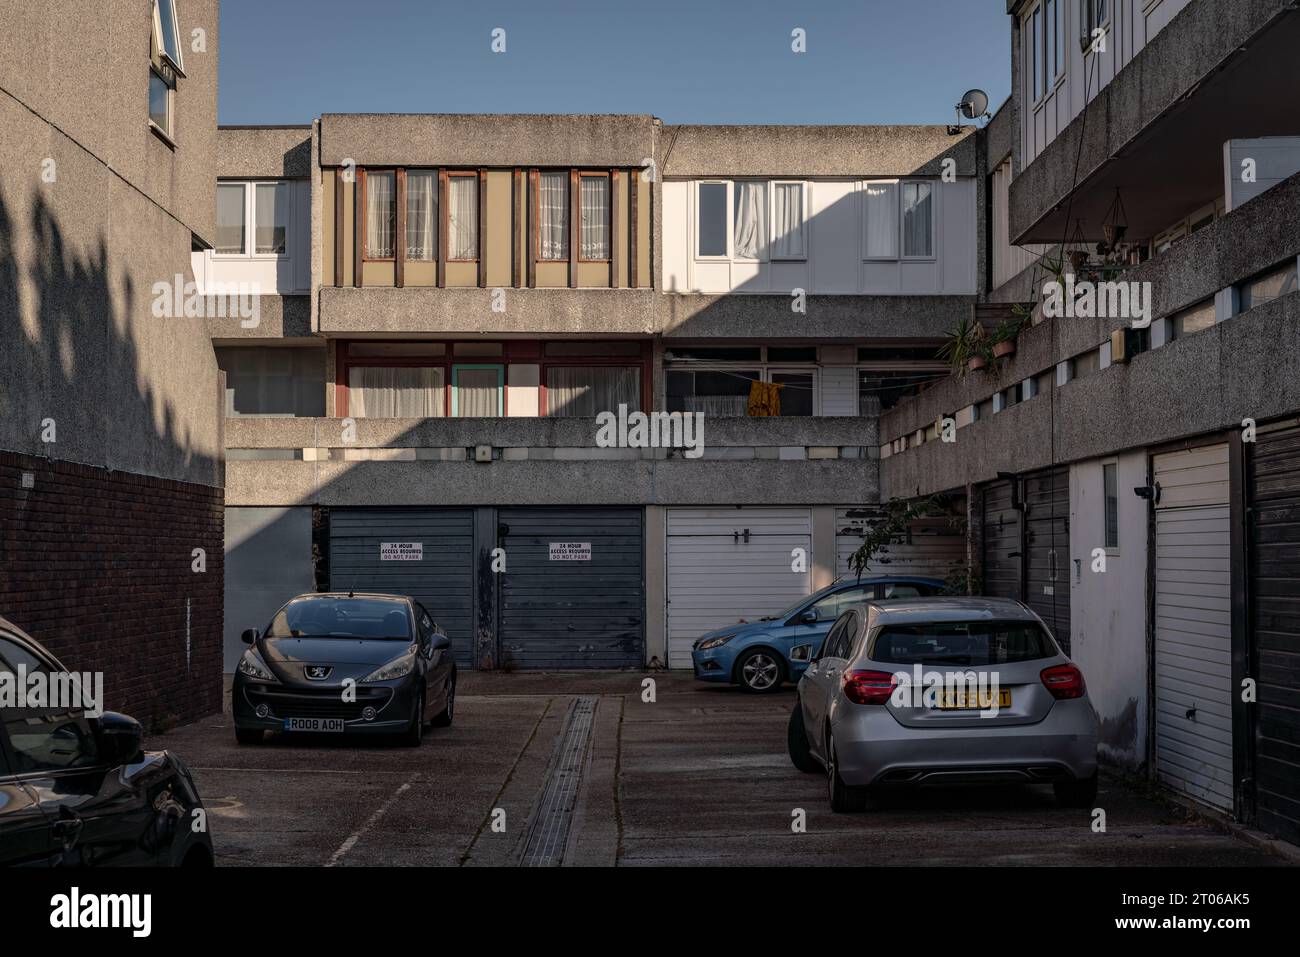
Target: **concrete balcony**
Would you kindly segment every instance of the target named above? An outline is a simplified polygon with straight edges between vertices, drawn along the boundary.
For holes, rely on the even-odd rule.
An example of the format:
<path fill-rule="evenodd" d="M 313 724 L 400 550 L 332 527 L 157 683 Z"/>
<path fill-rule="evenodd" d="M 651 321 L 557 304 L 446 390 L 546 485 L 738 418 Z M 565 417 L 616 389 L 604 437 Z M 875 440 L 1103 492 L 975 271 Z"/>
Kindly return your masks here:
<path fill-rule="evenodd" d="M 876 419 L 855 417 L 775 418 L 704 418 L 700 457 L 688 459 L 681 448 L 598 448 L 596 419 L 555 418 L 453 419 L 355 419 L 355 433 L 344 434 L 345 420 L 326 418 L 247 418 L 226 420 L 226 505 L 488 505 L 605 504 L 609 505 L 746 504 L 837 504 L 876 501 L 878 464 L 871 449 L 879 444 Z M 491 461 L 476 461 L 476 449 L 488 447 Z"/>

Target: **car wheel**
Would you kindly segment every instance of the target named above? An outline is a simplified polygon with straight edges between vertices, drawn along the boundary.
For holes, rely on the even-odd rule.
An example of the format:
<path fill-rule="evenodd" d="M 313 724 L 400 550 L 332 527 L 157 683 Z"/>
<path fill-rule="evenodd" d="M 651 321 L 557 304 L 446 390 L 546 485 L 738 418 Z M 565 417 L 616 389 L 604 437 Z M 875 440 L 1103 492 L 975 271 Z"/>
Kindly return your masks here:
<path fill-rule="evenodd" d="M 237 743 L 243 745 L 252 745 L 261 744 L 264 739 L 264 732 L 260 729 L 249 729 L 235 728 L 235 735 Z"/>
<path fill-rule="evenodd" d="M 1097 794 L 1098 784 L 1097 772 L 1095 770 L 1090 777 L 1081 780 L 1073 779 L 1066 781 L 1055 782 L 1053 786 L 1058 804 L 1064 807 L 1077 808 L 1090 808 L 1094 806 Z"/>
<path fill-rule="evenodd" d="M 836 813 L 855 813 L 864 811 L 867 806 L 867 789 L 862 787 L 853 787 L 846 784 L 839 774 L 833 735 L 828 729 L 827 736 L 827 754 L 826 769 L 831 810 Z"/>
<path fill-rule="evenodd" d="M 422 689 L 419 694 L 410 725 L 401 737 L 402 744 L 411 747 L 418 747 L 422 742 L 424 727 L 423 715 L 425 697 Z"/>
<path fill-rule="evenodd" d="M 782 668 L 778 656 L 773 652 L 766 649 L 754 649 L 742 655 L 737 664 L 736 671 L 741 687 L 750 693 L 768 693 L 777 689 L 782 682 Z"/>
<path fill-rule="evenodd" d="M 815 773 L 823 770 L 822 766 L 811 754 L 800 703 L 797 698 L 788 723 L 787 740 L 789 756 L 795 768 L 804 773 Z"/>
<path fill-rule="evenodd" d="M 456 688 L 456 674 L 452 673 L 446 693 L 446 702 L 444 710 L 432 719 L 431 725 L 437 727 L 446 727 L 452 724 L 454 716 L 454 708 Z"/>

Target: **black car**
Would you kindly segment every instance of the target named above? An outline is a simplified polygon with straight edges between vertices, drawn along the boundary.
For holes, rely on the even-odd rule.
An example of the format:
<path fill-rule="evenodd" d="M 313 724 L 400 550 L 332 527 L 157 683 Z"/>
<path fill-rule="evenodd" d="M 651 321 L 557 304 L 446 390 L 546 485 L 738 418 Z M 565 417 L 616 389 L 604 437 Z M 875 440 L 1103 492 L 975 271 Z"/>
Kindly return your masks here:
<path fill-rule="evenodd" d="M 0 707 L 0 865 L 57 866 L 209 866 L 214 861 L 204 808 L 187 767 L 169 751 L 145 752 L 141 749 L 142 728 L 133 718 L 111 712 L 90 718 L 82 708 L 54 707 L 72 702 L 24 699 L 20 703 L 42 706 Z M 21 629 L 0 617 L 0 678 L 15 690 L 19 679 L 40 672 L 49 677 L 69 674 L 60 662 Z M 13 693 L 6 700 L 20 701 Z"/>
<path fill-rule="evenodd" d="M 266 731 L 335 734 L 350 733 L 396 735 L 407 745 L 419 746 L 426 726 L 447 726 L 452 723 L 457 675 L 449 638 L 419 603 L 410 597 L 379 594 L 314 593 L 293 598 L 275 613 L 264 634 L 250 628 L 242 634 L 248 645 L 236 669 L 231 692 L 236 738 L 241 744 L 260 743 Z"/>

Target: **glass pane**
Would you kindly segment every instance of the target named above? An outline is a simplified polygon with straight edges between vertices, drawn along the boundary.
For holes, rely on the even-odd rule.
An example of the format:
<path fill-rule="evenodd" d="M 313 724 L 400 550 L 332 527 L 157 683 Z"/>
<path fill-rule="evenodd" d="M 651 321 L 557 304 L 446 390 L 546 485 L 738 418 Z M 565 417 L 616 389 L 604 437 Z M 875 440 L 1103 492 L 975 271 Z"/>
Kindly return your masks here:
<path fill-rule="evenodd" d="M 865 254 L 867 258 L 896 258 L 898 245 L 897 208 L 896 183 L 867 183 L 864 190 L 866 226 Z"/>
<path fill-rule="evenodd" d="M 476 176 L 455 176 L 448 179 L 449 199 L 448 219 L 449 239 L 449 260 L 473 261 L 478 259 L 478 180 Z"/>
<path fill-rule="evenodd" d="M 629 411 L 640 411 L 640 369 L 633 367 L 552 367 L 547 370 L 547 415 L 561 417 L 593 417 L 604 411 L 617 413 L 621 404 Z"/>
<path fill-rule="evenodd" d="M 150 75 L 149 102 L 149 116 L 151 121 L 165 133 L 171 134 L 169 114 L 169 94 L 170 90 L 166 82 L 151 70 Z"/>
<path fill-rule="evenodd" d="M 349 415 L 353 417 L 380 418 L 408 418 L 443 417 L 445 408 L 444 393 L 445 372 L 441 367 L 398 368 L 368 367 L 354 367 L 349 370 Z"/>
<path fill-rule="evenodd" d="M 245 252 L 245 186 L 241 184 L 222 184 L 217 187 L 217 214 L 215 251 L 219 254 L 237 255 Z"/>
<path fill-rule="evenodd" d="M 288 183 L 260 183 L 255 185 L 255 245 L 257 254 L 285 254 L 286 248 Z"/>
<path fill-rule="evenodd" d="M 367 173 L 365 184 L 366 202 L 366 257 L 374 259 L 392 258 L 394 254 L 395 210 L 395 174 L 388 172 Z"/>
<path fill-rule="evenodd" d="M 1191 334 L 1212 327 L 1215 323 L 1215 307 L 1213 299 L 1207 301 L 1182 312 L 1175 317 L 1174 326 L 1174 334 L 1176 338 Z"/>
<path fill-rule="evenodd" d="M 774 188 L 773 233 L 773 258 L 802 258 L 805 254 L 804 229 L 803 188 L 802 183 L 777 183 Z"/>
<path fill-rule="evenodd" d="M 698 188 L 697 231 L 697 250 L 699 256 L 727 256 L 726 222 L 727 186 L 723 183 L 702 183 Z"/>
<path fill-rule="evenodd" d="M 788 373 L 784 372 L 773 372 L 770 381 L 785 386 L 780 391 L 780 415 L 785 416 L 810 416 L 814 414 L 813 396 L 814 376 L 811 372 Z"/>
<path fill-rule="evenodd" d="M 538 258 L 547 261 L 567 260 L 569 256 L 569 174 L 565 172 L 547 172 L 539 174 L 538 185 Z"/>
<path fill-rule="evenodd" d="M 433 261 L 436 257 L 435 238 L 437 234 L 436 175 L 431 171 L 411 171 L 406 174 L 406 258 L 413 261 Z"/>
<path fill-rule="evenodd" d="M 177 26 L 176 17 L 173 0 L 158 0 L 159 15 L 162 35 L 163 51 L 178 66 L 182 63 L 178 37 L 176 32 Z"/>
<path fill-rule="evenodd" d="M 606 260 L 610 258 L 610 224 L 609 179 L 605 177 L 580 176 L 581 228 L 580 232 L 581 258 L 587 260 Z"/>
<path fill-rule="evenodd" d="M 1042 43 L 1041 9 L 1035 9 L 1032 15 L 1032 24 L 1030 44 L 1030 59 L 1032 82 L 1032 98 L 1035 102 L 1042 96 L 1042 75 L 1041 71 Z"/>
<path fill-rule="evenodd" d="M 757 369 L 738 369 L 734 370 L 708 370 L 668 373 L 668 397 L 669 411 L 695 411 L 718 416 L 747 416 L 748 401 L 752 383 L 761 379 Z"/>
<path fill-rule="evenodd" d="M 1291 262 L 1277 270 L 1248 282 L 1242 286 L 1240 298 L 1240 310 L 1244 311 L 1297 291 L 1297 267 L 1295 262 Z"/>
<path fill-rule="evenodd" d="M 15 772 L 19 774 L 93 766 L 97 763 L 98 754 L 95 739 L 88 720 L 79 711 L 59 711 L 55 709 L 12 708 L 6 709 L 3 718 L 9 739 Z"/>
<path fill-rule="evenodd" d="M 903 184 L 904 255 L 911 257 L 928 257 L 933 255 L 932 217 L 932 186 L 927 182 Z"/>
<path fill-rule="evenodd" d="M 767 223 L 767 202 L 766 183 L 738 181 L 733 186 L 733 229 L 736 258 L 761 259 L 766 257 L 768 232 Z"/>
<path fill-rule="evenodd" d="M 1108 464 L 1103 467 L 1104 501 L 1104 545 L 1108 548 L 1118 548 L 1118 515 L 1117 466 L 1113 464 Z"/>
<path fill-rule="evenodd" d="M 501 415 L 501 370 L 494 367 L 485 369 L 457 369 L 455 373 L 456 405 L 456 416 L 461 417 L 493 417 Z"/>

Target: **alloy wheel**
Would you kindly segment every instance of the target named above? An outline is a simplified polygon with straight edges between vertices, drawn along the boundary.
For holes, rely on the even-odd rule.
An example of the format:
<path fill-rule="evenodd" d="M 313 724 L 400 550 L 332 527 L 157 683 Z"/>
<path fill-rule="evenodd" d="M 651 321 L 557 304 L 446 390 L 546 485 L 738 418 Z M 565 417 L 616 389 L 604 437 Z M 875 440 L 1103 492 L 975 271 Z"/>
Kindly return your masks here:
<path fill-rule="evenodd" d="M 747 686 L 754 690 L 767 690 L 775 684 L 779 676 L 779 665 L 770 655 L 760 652 L 749 657 L 742 666 L 742 679 Z"/>

